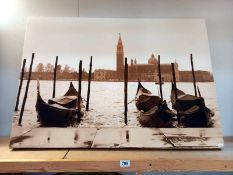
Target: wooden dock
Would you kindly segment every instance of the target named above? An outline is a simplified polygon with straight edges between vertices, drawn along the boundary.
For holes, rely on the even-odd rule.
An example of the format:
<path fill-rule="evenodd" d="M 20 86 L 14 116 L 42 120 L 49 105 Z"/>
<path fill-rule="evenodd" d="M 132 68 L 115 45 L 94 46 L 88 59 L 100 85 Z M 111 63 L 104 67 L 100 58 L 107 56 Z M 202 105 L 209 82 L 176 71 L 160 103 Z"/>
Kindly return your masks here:
<path fill-rule="evenodd" d="M 122 128 L 56 128 L 52 127 L 48 128 L 41 127 L 33 128 L 26 128 L 18 126 L 16 127 L 11 139 L 11 146 L 13 149 L 26 148 L 90 148 L 94 149 L 101 148 L 131 148 L 160 149 L 220 149 L 223 147 L 223 143 L 222 134 L 215 128 L 194 128 L 190 129 L 184 128 L 152 128 L 130 127 L 126 126 Z"/>

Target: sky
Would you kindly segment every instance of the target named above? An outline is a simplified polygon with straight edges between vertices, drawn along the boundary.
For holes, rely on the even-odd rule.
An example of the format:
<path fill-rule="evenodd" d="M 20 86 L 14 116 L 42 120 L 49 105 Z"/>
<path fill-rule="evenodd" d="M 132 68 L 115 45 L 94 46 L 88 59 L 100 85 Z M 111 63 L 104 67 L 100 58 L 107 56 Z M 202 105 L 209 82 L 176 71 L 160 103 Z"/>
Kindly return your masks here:
<path fill-rule="evenodd" d="M 23 54 L 22 58 L 27 59 L 27 65 L 29 65 L 32 53 L 35 52 L 34 67 L 40 62 L 44 64 L 50 62 L 54 64 L 56 55 L 59 57 L 58 64 L 64 65 L 68 65 L 76 70 L 78 69 L 79 60 L 83 60 L 83 67 L 88 70 L 89 61 L 91 56 L 93 56 L 93 69 L 111 69 L 115 70 L 116 66 L 116 47 L 118 40 L 119 32 L 124 46 L 124 54 L 129 60 L 136 58 L 138 63 L 142 64 L 147 63 L 152 53 L 156 56 L 160 54 L 161 60 L 161 64 L 166 63 L 170 63 L 176 61 L 179 65 L 179 70 L 190 70 L 190 53 L 193 54 L 195 70 L 206 70 L 212 72 L 209 47 L 208 38 L 205 20 L 201 19 L 132 19 L 100 18 L 71 18 L 37 17 L 29 17 L 27 23 L 24 45 Z"/>

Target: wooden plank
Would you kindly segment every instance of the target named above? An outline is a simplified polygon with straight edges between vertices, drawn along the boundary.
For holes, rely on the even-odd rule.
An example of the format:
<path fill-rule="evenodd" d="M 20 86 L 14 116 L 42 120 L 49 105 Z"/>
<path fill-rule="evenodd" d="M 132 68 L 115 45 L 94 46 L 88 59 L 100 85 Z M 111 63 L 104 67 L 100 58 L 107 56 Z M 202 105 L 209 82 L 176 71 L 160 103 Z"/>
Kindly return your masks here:
<path fill-rule="evenodd" d="M 187 128 L 160 128 L 160 129 L 164 134 L 168 140 L 170 140 L 173 145 L 174 145 L 176 149 L 202 149 L 213 148 L 220 149 L 222 148 L 224 143 L 223 142 L 222 134 L 220 130 L 220 128 L 191 128 L 193 129 Z"/>
<path fill-rule="evenodd" d="M 12 138 L 18 136 L 19 136 L 25 133 L 34 128 L 38 127 L 38 124 L 33 124 L 29 122 L 27 123 L 23 123 L 23 125 L 19 126 L 17 120 L 18 122 L 19 114 L 20 116 L 20 111 L 16 111 L 15 113 L 14 111 L 12 126 L 11 132 L 11 136 Z M 35 113 L 28 110 L 25 110 L 24 113 L 24 119 L 32 118 L 33 117 L 36 122 L 37 118 L 36 114 L 33 114 Z"/>
<path fill-rule="evenodd" d="M 119 161 L 108 161 L 110 162 L 102 161 L 95 162 L 85 161 L 87 162 L 81 161 L 71 161 L 67 160 L 61 161 L 47 161 L 49 162 L 42 161 L 34 162 L 36 161 L 14 162 L 15 161 L 9 162 L 4 162 L 0 163 L 2 167 L 1 166 L 0 172 L 12 172 L 10 173 L 19 172 L 104 172 L 130 172 L 134 171 L 147 172 L 188 172 L 192 171 L 201 172 L 232 172 L 233 170 L 231 161 L 226 161 L 212 160 L 208 161 L 209 164 L 206 163 L 206 160 L 192 160 L 194 161 L 180 160 L 180 159 L 176 161 L 172 160 L 167 160 L 166 162 L 162 161 L 150 161 L 146 160 L 140 161 L 131 161 L 131 167 L 127 168 L 121 168 L 119 165 Z M 203 163 L 205 166 L 204 168 Z"/>
<path fill-rule="evenodd" d="M 84 150 L 70 150 L 65 159 L 62 159 L 67 151 L 63 149 L 57 150 L 52 149 L 48 150 L 44 149 L 36 150 L 31 150 L 11 151 L 9 148 L 9 138 L 0 138 L 0 172 L 4 173 L 9 172 L 78 172 L 85 171 L 89 172 L 100 171 L 138 171 L 142 172 L 147 171 L 159 171 L 163 172 L 168 171 L 222 171 L 233 171 L 233 142 L 226 142 L 223 151 L 217 150 L 200 150 L 196 151 L 184 150 L 183 151 L 179 150 L 146 150 L 132 149 L 118 150 L 114 149 L 108 150 L 104 149 Z M 130 160 L 132 165 L 128 168 L 122 168 L 118 165 L 120 160 Z"/>
<path fill-rule="evenodd" d="M 25 134 L 26 133 L 32 130 L 34 127 L 23 127 L 16 125 L 14 125 L 11 127 L 15 129 L 12 129 L 11 135 L 11 139 L 13 140 L 18 138 L 16 137 L 18 137 Z"/>
<path fill-rule="evenodd" d="M 145 148 L 150 149 L 221 149 L 223 146 L 223 142 L 222 135 L 219 128 L 192 128 L 190 131 L 190 128 L 159 128 L 161 129 L 151 128 L 128 127 L 118 128 L 53 128 L 55 127 L 47 128 L 43 127 L 38 128 L 34 128 L 18 126 L 14 126 L 14 131 L 11 138 L 11 144 L 12 148 L 137 148 L 141 149 Z"/>
<path fill-rule="evenodd" d="M 228 142 L 225 147 L 223 151 L 215 150 L 201 150 L 197 151 L 183 150 L 132 150 L 132 149 L 112 151 L 108 150 L 97 150 L 93 151 L 79 150 L 71 150 L 66 157 L 67 160 L 75 160 L 78 158 L 79 160 L 91 162 L 96 162 L 96 166 L 95 170 L 101 170 L 100 168 L 104 168 L 102 170 L 123 171 L 168 171 L 229 171 L 233 170 L 233 142 Z M 131 160 L 131 168 L 119 168 L 119 160 Z M 104 163 L 106 163 L 106 167 L 104 167 Z"/>
<path fill-rule="evenodd" d="M 50 128 L 35 128 L 25 134 L 11 140 L 11 147 L 14 148 L 90 148 L 94 139 L 96 132 L 97 128 L 58 128 L 52 127 Z"/>
<path fill-rule="evenodd" d="M 160 131 L 159 129 L 153 128 L 141 128 L 126 127 L 122 128 L 101 128 L 98 130 L 93 143 L 92 148 L 141 148 L 164 149 L 168 149 L 174 147 L 169 143 L 167 142 L 164 136 Z"/>
<path fill-rule="evenodd" d="M 25 150 L 19 150 L 21 151 L 16 150 L 12 151 L 9 146 L 10 140 L 8 137 L 3 137 L 5 138 L 0 138 L 0 164 L 1 164 L 3 162 L 15 161 L 16 162 L 25 161 L 48 160 L 62 159 L 64 157 L 68 150 L 66 149 L 54 150 L 48 150 L 44 149 L 36 150 L 29 149 Z M 2 167 L 1 165 L 0 165 L 0 172 Z"/>

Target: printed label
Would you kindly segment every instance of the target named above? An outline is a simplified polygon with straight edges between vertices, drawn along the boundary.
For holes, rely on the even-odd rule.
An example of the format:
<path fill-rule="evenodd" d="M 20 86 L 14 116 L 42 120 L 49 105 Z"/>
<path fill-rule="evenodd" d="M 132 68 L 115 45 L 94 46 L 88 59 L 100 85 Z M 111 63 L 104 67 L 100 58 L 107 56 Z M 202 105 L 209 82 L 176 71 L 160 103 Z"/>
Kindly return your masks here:
<path fill-rule="evenodd" d="M 120 160 L 120 167 L 124 167 L 122 168 L 126 167 L 130 167 L 130 160 Z"/>

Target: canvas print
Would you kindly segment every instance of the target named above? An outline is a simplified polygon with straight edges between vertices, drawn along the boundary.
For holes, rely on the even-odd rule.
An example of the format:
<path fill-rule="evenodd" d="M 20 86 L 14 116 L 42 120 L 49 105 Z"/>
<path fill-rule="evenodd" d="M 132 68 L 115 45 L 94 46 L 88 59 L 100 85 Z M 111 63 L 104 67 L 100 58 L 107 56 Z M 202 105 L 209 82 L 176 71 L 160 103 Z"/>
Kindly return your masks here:
<path fill-rule="evenodd" d="M 17 97 L 13 119 L 10 146 L 14 148 L 133 148 L 160 149 L 219 149 L 223 147 L 223 142 L 220 124 L 220 118 L 215 91 L 214 81 L 209 50 L 207 30 L 204 19 L 134 19 L 60 18 L 30 17 L 27 23 Z"/>

